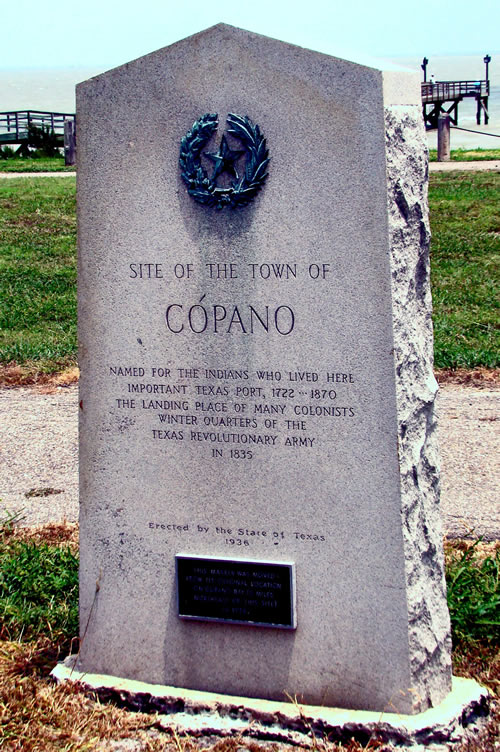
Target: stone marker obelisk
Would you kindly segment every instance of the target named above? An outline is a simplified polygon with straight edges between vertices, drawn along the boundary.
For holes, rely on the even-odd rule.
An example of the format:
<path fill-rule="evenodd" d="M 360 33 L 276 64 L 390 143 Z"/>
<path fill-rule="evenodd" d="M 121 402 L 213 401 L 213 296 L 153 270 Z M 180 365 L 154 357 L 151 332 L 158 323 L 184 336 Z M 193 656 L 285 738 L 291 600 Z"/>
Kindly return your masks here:
<path fill-rule="evenodd" d="M 83 83 L 77 89 L 78 131 L 81 540 L 81 670 L 188 688 L 275 699 L 290 695 L 312 704 L 414 713 L 440 702 L 451 686 L 449 621 L 445 596 L 435 429 L 426 191 L 426 159 L 418 74 L 382 71 L 221 25 Z"/>

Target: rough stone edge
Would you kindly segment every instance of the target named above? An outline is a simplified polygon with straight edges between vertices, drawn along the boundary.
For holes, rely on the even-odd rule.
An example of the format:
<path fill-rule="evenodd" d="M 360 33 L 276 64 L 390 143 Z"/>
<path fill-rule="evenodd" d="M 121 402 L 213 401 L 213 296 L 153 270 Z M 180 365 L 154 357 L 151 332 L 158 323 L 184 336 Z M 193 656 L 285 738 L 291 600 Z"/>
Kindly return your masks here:
<path fill-rule="evenodd" d="M 440 495 L 439 460 L 434 403 L 438 388 L 433 371 L 433 337 L 429 250 L 430 238 L 427 197 L 428 175 L 428 155 L 420 106 L 393 106 L 385 108 L 389 232 L 398 427 L 398 447 L 401 482 L 401 508 L 406 574 L 409 627 L 410 669 L 416 713 L 441 702 L 451 688 L 451 633 L 446 597 L 442 527 L 439 507 Z"/>
<path fill-rule="evenodd" d="M 59 683 L 70 681 L 80 684 L 86 692 L 97 695 L 101 701 L 111 701 L 120 707 L 139 712 L 160 713 L 160 723 L 165 729 L 174 727 L 178 732 L 196 737 L 240 735 L 260 740 L 284 742 L 299 745 L 314 745 L 317 738 L 339 743 L 353 738 L 366 745 L 370 739 L 408 748 L 432 744 L 454 744 L 477 732 L 489 714 L 490 698 L 489 691 L 470 679 L 454 678 L 452 691 L 441 705 L 417 715 L 405 716 L 392 713 L 380 713 L 368 711 L 355 711 L 239 697 L 151 684 L 109 676 L 83 673 L 74 669 L 77 656 L 71 656 L 53 668 L 52 677 Z"/>

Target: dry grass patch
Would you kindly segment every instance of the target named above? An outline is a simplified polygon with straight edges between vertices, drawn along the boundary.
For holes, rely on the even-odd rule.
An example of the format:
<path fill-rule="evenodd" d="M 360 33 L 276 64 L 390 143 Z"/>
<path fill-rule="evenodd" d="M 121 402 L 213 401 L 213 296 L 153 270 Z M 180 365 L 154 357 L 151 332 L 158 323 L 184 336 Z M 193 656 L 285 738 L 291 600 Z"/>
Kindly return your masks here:
<path fill-rule="evenodd" d="M 51 546 L 66 547 L 67 545 L 75 556 L 78 552 L 79 540 L 79 524 L 65 521 L 60 523 L 50 523 L 32 527 L 23 527 L 15 525 L 9 526 L 5 526 L 0 532 L 0 541 L 6 543 L 15 541 L 32 543 L 36 545 L 45 544 Z"/>
<path fill-rule="evenodd" d="M 436 369 L 436 378 L 440 384 L 455 384 L 461 386 L 470 386 L 489 389 L 500 387 L 500 369 L 491 369 L 482 367 L 469 370 L 461 368 L 457 369 Z"/>
<path fill-rule="evenodd" d="M 144 739 L 144 750 L 175 749 L 169 737 L 161 747 L 150 745 L 153 740 L 147 732 L 156 727 L 157 720 L 156 716 L 126 712 L 111 705 L 101 705 L 97 698 L 87 695 L 78 683 L 69 683 L 57 686 L 49 679 L 43 677 L 48 667 L 44 664 L 40 672 L 40 655 L 47 655 L 48 641 L 40 640 L 36 646 L 17 643 L 3 643 L 0 652 L 0 724 L 2 731 L 2 750 L 13 752 L 19 750 L 26 752 L 47 752 L 51 750 L 95 750 L 105 740 L 118 740 L 131 737 Z"/>
<path fill-rule="evenodd" d="M 490 689 L 493 694 L 489 722 L 473 740 L 457 746 L 456 752 L 498 752 L 500 736 L 500 651 L 494 645 L 490 650 L 486 650 L 478 644 L 475 648 L 468 646 L 467 650 L 458 649 L 453 652 L 453 671 L 455 675 L 473 679 Z"/>
<path fill-rule="evenodd" d="M 76 682 L 55 685 L 48 676 L 49 669 L 55 662 L 50 641 L 42 638 L 35 645 L 9 642 L 0 643 L 0 723 L 3 752 L 49 752 L 53 750 L 109 752 L 214 752 L 294 752 L 299 748 L 287 744 L 259 743 L 242 735 L 219 739 L 180 735 L 172 728 L 165 727 L 165 717 L 128 711 L 109 703 L 101 704 L 97 696 L 85 691 L 82 685 Z M 322 752 L 376 750 L 390 750 L 388 746 L 376 741 L 362 744 L 354 740 L 343 746 L 312 738 L 309 748 Z"/>
<path fill-rule="evenodd" d="M 37 386 L 44 393 L 51 393 L 55 391 L 57 387 L 64 386 L 69 386 L 78 382 L 79 376 L 79 368 L 72 362 L 61 366 L 61 370 L 56 372 L 42 372 L 38 363 L 29 361 L 22 365 L 15 363 L 0 365 L 0 387 Z"/>

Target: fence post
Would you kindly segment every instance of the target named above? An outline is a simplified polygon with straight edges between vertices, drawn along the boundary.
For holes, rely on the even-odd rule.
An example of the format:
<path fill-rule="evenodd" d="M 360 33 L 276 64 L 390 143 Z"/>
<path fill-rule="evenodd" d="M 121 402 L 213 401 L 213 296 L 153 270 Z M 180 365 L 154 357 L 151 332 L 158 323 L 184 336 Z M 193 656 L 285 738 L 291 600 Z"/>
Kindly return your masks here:
<path fill-rule="evenodd" d="M 437 151 L 438 162 L 450 161 L 450 115 L 440 115 L 438 118 Z"/>
<path fill-rule="evenodd" d="M 76 160 L 76 135 L 75 120 L 64 120 L 64 145 L 65 165 L 74 165 Z"/>

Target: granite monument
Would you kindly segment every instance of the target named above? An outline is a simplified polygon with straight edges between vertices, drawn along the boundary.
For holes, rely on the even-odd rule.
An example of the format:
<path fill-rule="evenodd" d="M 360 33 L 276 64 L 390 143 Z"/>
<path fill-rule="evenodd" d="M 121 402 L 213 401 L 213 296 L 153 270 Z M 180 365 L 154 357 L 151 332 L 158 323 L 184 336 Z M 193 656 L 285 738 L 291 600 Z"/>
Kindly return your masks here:
<path fill-rule="evenodd" d="M 426 190 L 427 166 L 418 74 L 380 70 L 223 25 L 217 26 L 78 85 L 77 93 L 78 155 L 80 400 L 81 670 L 179 687 L 278 700 L 288 695 L 311 704 L 415 714 L 440 702 L 451 687 L 450 641 L 439 514 L 439 478 L 433 405 L 437 387 L 433 374 Z"/>

